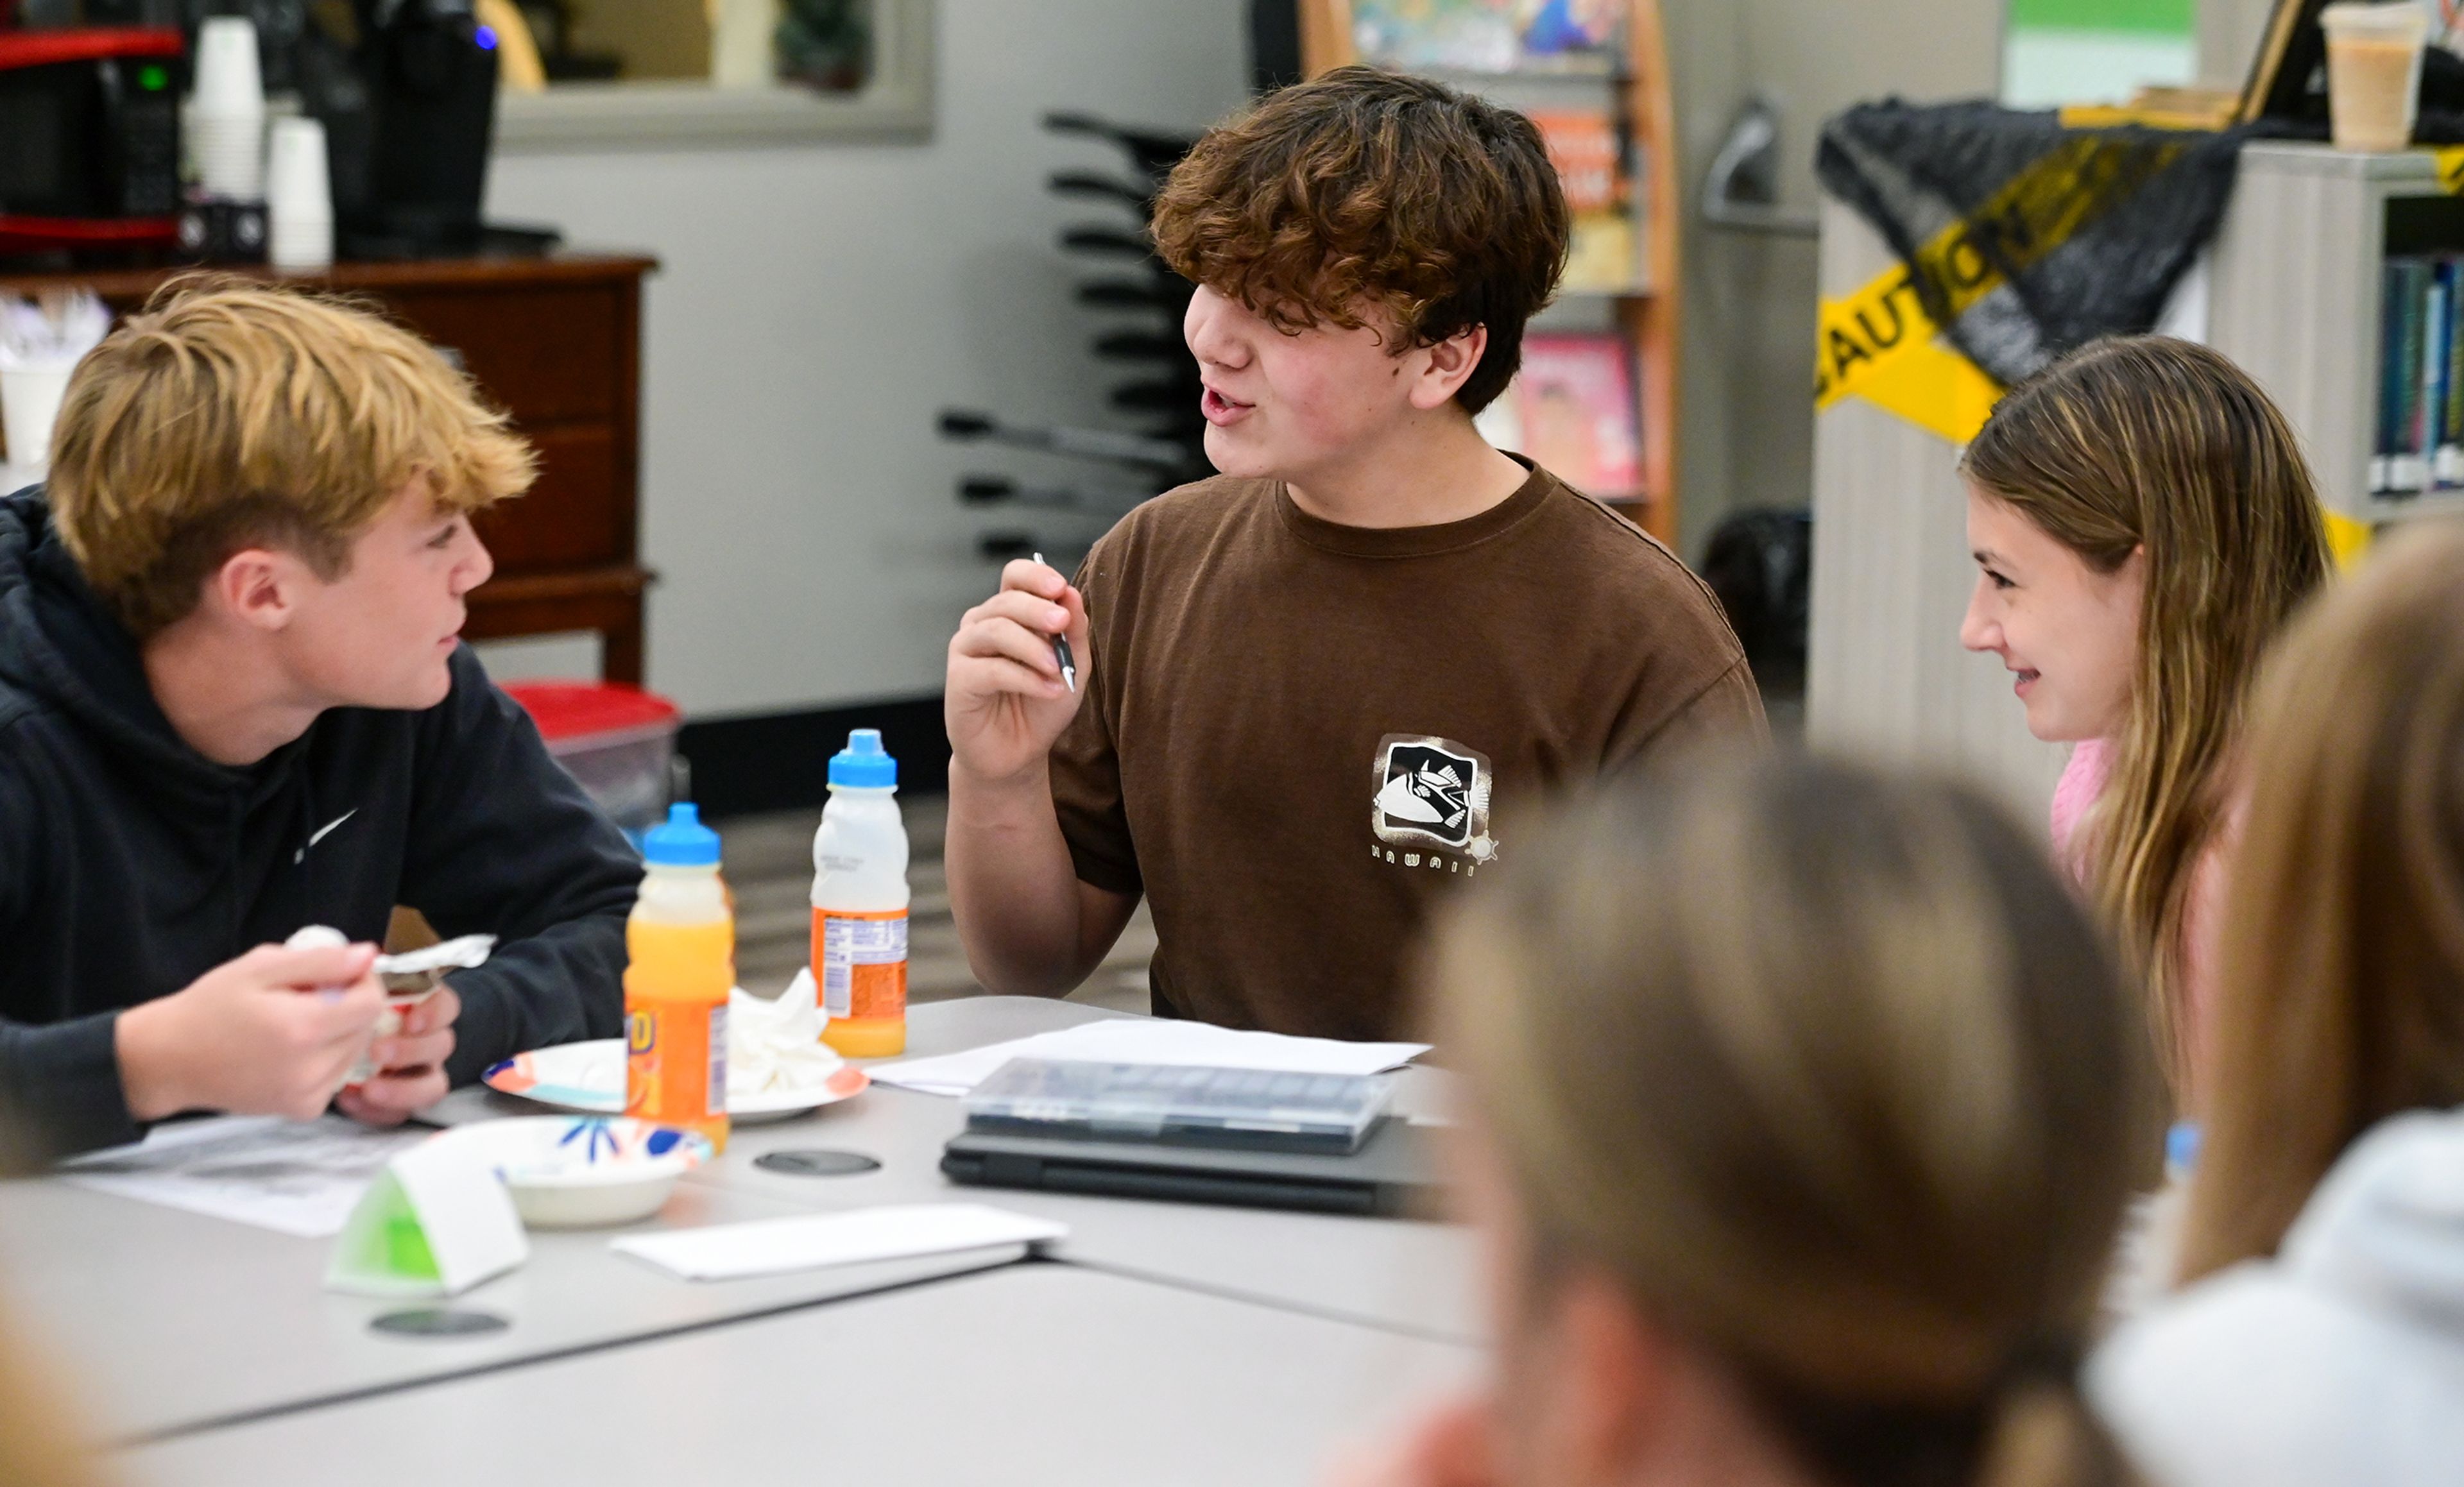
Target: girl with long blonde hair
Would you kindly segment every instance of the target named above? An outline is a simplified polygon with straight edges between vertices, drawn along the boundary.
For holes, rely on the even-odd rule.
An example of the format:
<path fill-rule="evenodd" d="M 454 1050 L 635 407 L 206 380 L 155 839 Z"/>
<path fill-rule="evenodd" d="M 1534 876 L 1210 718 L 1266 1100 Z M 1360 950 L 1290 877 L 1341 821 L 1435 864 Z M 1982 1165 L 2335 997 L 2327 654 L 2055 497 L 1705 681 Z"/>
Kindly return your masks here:
<path fill-rule="evenodd" d="M 2209 955 L 2235 809 L 2234 743 L 2247 688 L 2271 639 L 2329 574 L 2330 557 L 2312 480 L 2291 427 L 2249 376 L 2211 349 L 2168 338 L 2134 337 L 2094 341 L 2011 391 L 1963 456 L 1970 543 L 1980 574 L 1962 629 L 1963 644 L 2003 659 L 2035 736 L 2078 745 L 2053 801 L 2055 844 L 2079 876 L 2145 991 L 2148 1030 L 2180 1106 L 2197 1109 L 2213 973 Z"/>
<path fill-rule="evenodd" d="M 2464 1477 L 2464 527 L 2399 536 L 2298 622 L 2254 692 L 2246 753 L 2251 803 L 2223 915 L 2213 1073 L 2181 1248 L 2185 1292 L 2124 1328 L 2098 1360 L 2099 1401 L 2172 1487 L 2258 1483 L 2450 1483 Z"/>
<path fill-rule="evenodd" d="M 1465 1072 L 1469 1097 L 1461 1144 L 1467 1205 L 1486 1246 L 1497 1380 L 1352 1466 L 1352 1487 L 1573 1487 L 1624 1483 L 1865 1487 L 2081 1487 L 2126 1477 L 2071 1383 L 2119 1216 L 2152 1150 L 2158 1101 L 2134 1007 L 2080 909 L 2032 842 L 1974 794 L 1833 764 L 1765 761 L 1696 775 L 1676 790 L 1628 787 L 1564 815 L 1509 876 L 1446 926 L 1430 959 L 1447 1061 Z"/>

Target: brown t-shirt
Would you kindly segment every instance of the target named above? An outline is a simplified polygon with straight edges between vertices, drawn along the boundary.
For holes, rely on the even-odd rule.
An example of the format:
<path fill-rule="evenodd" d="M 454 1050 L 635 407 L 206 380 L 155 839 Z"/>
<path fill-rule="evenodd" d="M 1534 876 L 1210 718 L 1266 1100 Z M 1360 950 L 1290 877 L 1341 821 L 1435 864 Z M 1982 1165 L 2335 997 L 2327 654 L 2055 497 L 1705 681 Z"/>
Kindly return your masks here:
<path fill-rule="evenodd" d="M 1617 770 L 1663 747 L 1725 733 L 1758 748 L 1769 735 L 1748 664 L 1714 598 L 1663 546 L 1540 470 L 1504 503 L 1458 523 L 1386 530 L 1341 527 L 1303 513 L 1279 482 L 1215 477 L 1140 505 L 1094 547 L 1078 578 L 1091 616 L 1085 701 L 1050 758 L 1054 798 L 1079 879 L 1102 888 L 1149 896 L 1160 944 L 1151 966 L 1155 1011 L 1238 1027 L 1353 1039 L 1395 1037 L 1403 1014 L 1397 974 L 1408 945 L 1433 906 L 1484 875 L 1513 871 L 1515 843 L 1498 839 L 1491 813 L 1510 801 Z"/>

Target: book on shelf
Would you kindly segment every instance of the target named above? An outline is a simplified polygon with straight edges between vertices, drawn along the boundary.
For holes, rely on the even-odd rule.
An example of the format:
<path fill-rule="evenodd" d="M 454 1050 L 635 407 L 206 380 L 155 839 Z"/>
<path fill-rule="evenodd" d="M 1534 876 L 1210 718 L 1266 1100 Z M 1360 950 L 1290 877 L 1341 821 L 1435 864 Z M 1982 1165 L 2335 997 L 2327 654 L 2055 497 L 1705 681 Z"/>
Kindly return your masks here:
<path fill-rule="evenodd" d="M 1632 179 L 1626 164 L 1631 155 L 1617 119 L 1604 109 L 1533 111 L 1528 115 L 1540 131 L 1551 161 L 1558 174 L 1571 217 L 1571 249 L 1561 289 L 1579 293 L 1629 293 L 1640 287 L 1640 272 Z"/>
<path fill-rule="evenodd" d="M 1643 495 L 1640 456 L 1640 431 L 1632 348 L 1621 337 L 1600 333 L 1551 333 L 1526 336 L 1521 368 L 1513 382 L 1476 422 L 1493 447 L 1521 452 L 1577 490 L 1599 499 L 1633 499 Z"/>
<path fill-rule="evenodd" d="M 2409 495 L 2430 491 L 2464 490 L 2464 326 L 2457 323 L 2464 309 L 2464 257 L 2449 254 L 2390 257 L 2383 268 L 2378 407 L 2367 485 L 2372 495 Z"/>
<path fill-rule="evenodd" d="M 1351 8 L 1355 47 L 1362 61 L 1403 70 L 1453 70 L 1483 73 L 1561 72 L 1615 74 L 1623 52 L 1627 8 L 1624 0 L 1353 0 Z"/>

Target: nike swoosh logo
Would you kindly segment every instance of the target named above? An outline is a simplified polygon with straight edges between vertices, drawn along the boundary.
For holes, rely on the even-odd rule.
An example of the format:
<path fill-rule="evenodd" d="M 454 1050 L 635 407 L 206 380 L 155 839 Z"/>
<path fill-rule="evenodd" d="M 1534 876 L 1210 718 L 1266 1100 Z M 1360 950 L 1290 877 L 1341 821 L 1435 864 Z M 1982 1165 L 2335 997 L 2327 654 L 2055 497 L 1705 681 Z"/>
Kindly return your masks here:
<path fill-rule="evenodd" d="M 312 848 L 326 836 L 356 815 L 356 807 L 317 830 L 308 838 L 306 845 Z"/>

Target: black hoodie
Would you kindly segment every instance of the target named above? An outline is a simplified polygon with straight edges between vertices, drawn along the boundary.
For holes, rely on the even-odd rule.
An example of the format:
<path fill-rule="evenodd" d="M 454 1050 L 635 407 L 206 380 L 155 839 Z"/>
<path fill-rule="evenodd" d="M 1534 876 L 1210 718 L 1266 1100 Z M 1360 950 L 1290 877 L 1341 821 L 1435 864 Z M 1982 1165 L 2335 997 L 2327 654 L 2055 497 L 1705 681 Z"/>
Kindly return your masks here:
<path fill-rule="evenodd" d="M 339 707 L 320 714 L 301 737 L 244 769 L 214 764 L 181 740 L 152 697 L 133 637 L 101 604 L 58 539 L 37 489 L 0 498 L 0 1096 L 57 1149 L 80 1149 L 139 1137 L 121 1085 L 113 1031 L 118 1011 L 181 990 L 209 970 L 311 923 L 333 926 L 356 940 L 383 940 L 393 906 L 416 907 L 444 936 L 491 931 L 501 941 L 489 964 L 450 978 L 463 1004 L 447 1075 L 457 1085 L 518 1050 L 621 1033 L 625 924 L 642 871 L 625 839 L 549 755 L 524 711 L 491 684 L 467 645 L 454 652 L 448 698 L 422 712 Z"/>

